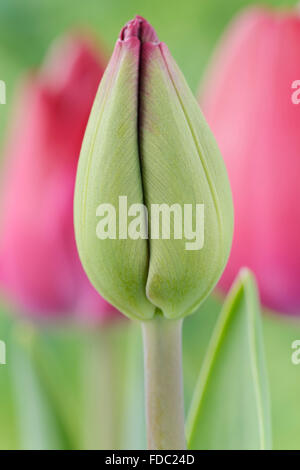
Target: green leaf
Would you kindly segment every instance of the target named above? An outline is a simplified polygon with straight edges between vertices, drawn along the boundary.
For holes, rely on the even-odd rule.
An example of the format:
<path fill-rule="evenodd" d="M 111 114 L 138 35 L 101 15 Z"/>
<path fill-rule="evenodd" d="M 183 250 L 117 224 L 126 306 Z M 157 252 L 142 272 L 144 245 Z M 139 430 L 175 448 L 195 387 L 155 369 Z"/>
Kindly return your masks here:
<path fill-rule="evenodd" d="M 141 338 L 140 324 L 127 321 L 120 321 L 96 330 L 89 331 L 85 338 L 84 351 L 82 358 L 81 375 L 83 402 L 81 417 L 82 416 L 83 445 L 85 449 L 144 449 L 146 444 L 145 439 L 143 373 L 143 352 Z"/>
<path fill-rule="evenodd" d="M 66 449 L 75 449 L 79 447 L 80 432 L 80 424 L 78 415 L 79 397 L 77 382 L 71 380 L 68 361 L 61 353 L 69 354 L 71 358 L 71 364 L 76 366 L 76 352 L 74 346 L 70 340 L 70 335 L 64 334 L 63 338 L 64 344 L 63 351 L 60 351 L 60 344 L 59 338 L 54 338 L 52 333 L 40 327 L 36 332 L 29 351 L 31 363 L 42 393 L 51 414 L 56 435 L 59 439 L 59 448 Z"/>
<path fill-rule="evenodd" d="M 39 342 L 40 332 L 35 329 L 33 325 L 20 323 L 15 328 L 10 349 L 10 364 L 12 379 L 12 385 L 16 416 L 21 449 L 31 449 L 35 450 L 70 449 L 76 447 L 72 424 L 69 419 L 69 404 L 71 400 L 71 395 L 63 392 L 64 385 L 62 379 L 55 382 L 49 378 L 52 369 L 53 358 Z M 50 371 L 49 376 L 44 372 L 47 365 Z"/>
<path fill-rule="evenodd" d="M 46 396 L 37 376 L 34 364 L 32 360 L 31 351 L 32 344 L 35 332 L 23 326 L 16 329 L 10 350 L 10 365 L 12 374 L 14 401 L 15 399 L 16 414 L 21 448 L 27 450 L 60 449 L 64 447 L 61 441 L 54 417 L 53 410 L 49 404 Z"/>
<path fill-rule="evenodd" d="M 190 449 L 267 449 L 271 447 L 271 431 L 269 397 L 262 337 L 260 311 L 255 281 L 252 275 L 248 270 L 244 269 L 240 273 L 226 300 L 213 334 L 199 377 L 187 422 L 187 431 L 188 445 Z"/>

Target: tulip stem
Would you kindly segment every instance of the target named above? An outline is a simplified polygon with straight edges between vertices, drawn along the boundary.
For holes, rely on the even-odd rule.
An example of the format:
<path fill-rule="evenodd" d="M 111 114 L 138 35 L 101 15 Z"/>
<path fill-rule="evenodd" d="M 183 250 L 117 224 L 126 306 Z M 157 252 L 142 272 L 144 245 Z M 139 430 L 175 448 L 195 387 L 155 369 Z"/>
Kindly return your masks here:
<path fill-rule="evenodd" d="M 152 321 L 142 323 L 144 348 L 144 360 L 145 380 L 147 435 L 148 449 L 155 450 L 177 450 L 186 449 L 186 443 L 184 431 L 184 413 L 182 367 L 182 348 L 181 343 L 182 320 L 168 320 L 158 314 Z"/>

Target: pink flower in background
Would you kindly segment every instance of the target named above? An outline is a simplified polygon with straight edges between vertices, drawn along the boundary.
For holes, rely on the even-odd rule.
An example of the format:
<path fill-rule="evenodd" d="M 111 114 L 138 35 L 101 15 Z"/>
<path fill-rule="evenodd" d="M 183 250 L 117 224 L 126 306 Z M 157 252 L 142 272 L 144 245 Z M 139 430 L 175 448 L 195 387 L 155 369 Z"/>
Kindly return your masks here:
<path fill-rule="evenodd" d="M 242 14 L 229 29 L 221 43 L 207 75 L 201 94 L 201 105 L 218 142 L 228 170 L 233 193 L 235 213 L 235 232 L 231 256 L 221 282 L 223 288 L 228 289 L 240 267 L 244 265 L 250 267 L 256 274 L 260 288 L 263 303 L 270 308 L 293 314 L 300 314 L 300 110 L 300 106 L 292 103 L 292 83 L 300 78 L 300 15 L 296 12 L 276 12 L 260 9 L 251 9 Z"/>
<path fill-rule="evenodd" d="M 37 315 L 79 314 L 88 319 L 95 318 L 103 319 L 116 313 L 115 309 L 99 296 L 89 282 L 80 264 L 75 244 L 73 225 L 73 196 L 77 163 L 83 136 L 91 107 L 106 64 L 85 39 L 71 35 L 56 43 L 39 72 L 30 76 L 24 84 L 17 102 L 9 140 L 5 153 L 5 166 L 2 184 L 0 239 L 0 272 L 1 290 L 23 311 Z"/>

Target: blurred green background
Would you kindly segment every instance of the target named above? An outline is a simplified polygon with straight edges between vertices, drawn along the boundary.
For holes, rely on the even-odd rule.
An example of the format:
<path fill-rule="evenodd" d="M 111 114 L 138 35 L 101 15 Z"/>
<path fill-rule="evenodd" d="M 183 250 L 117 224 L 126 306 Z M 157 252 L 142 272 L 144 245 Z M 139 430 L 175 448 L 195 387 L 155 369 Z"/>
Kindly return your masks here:
<path fill-rule="evenodd" d="M 142 352 L 138 325 L 129 326 L 129 322 L 97 332 L 81 331 L 74 326 L 46 327 L 30 326 L 15 319 L 15 314 L 2 306 L 0 317 L 0 339 L 7 343 L 7 365 L 0 365 L 0 449 L 13 449 L 27 446 L 61 448 L 82 447 L 82 410 L 85 409 L 83 383 L 84 379 L 83 366 L 87 351 L 96 338 L 104 345 L 106 335 L 113 335 L 115 361 L 119 364 L 120 382 L 116 386 L 116 396 L 122 399 L 129 415 L 137 417 L 124 427 L 127 441 L 123 439 L 123 445 L 133 448 L 134 435 L 140 428 L 139 441 L 134 442 L 135 447 L 143 447 L 145 440 L 144 435 L 142 385 Z M 167 44 L 195 93 L 204 70 L 216 42 L 233 15 L 241 8 L 254 2 L 235 0 L 188 0 L 176 3 L 170 0 L 145 2 L 134 0 L 71 0 L 0 0 L 0 79 L 7 83 L 7 104 L 0 106 L 0 138 L 3 145 L 6 126 L 16 85 L 20 76 L 28 69 L 39 65 L 51 41 L 58 35 L 70 29 L 87 29 L 93 32 L 109 55 L 119 32 L 124 23 L 137 14 L 144 16 L 153 24 L 161 40 Z M 300 449 L 300 367 L 291 363 L 291 344 L 296 339 L 300 339 L 300 321 L 266 312 L 263 320 L 268 369 L 271 388 L 274 447 L 278 449 Z M 185 320 L 183 341 L 186 408 L 189 403 L 205 350 L 221 306 L 220 299 L 213 297 L 208 300 L 198 313 Z M 297 2 L 269 0 L 264 5 L 291 6 Z M 46 384 L 46 392 L 40 393 L 40 384 Z M 97 365 L 91 376 L 97 375 Z M 101 346 L 95 355 L 101 354 Z M 34 363 L 37 370 L 31 370 Z M 45 422 L 50 424 L 44 429 Z"/>

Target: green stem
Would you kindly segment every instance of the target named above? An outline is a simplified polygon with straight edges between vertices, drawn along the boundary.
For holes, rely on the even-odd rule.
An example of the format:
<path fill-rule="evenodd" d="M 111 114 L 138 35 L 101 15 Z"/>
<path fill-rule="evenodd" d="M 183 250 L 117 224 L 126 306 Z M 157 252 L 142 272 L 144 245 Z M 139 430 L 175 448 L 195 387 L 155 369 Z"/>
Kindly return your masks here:
<path fill-rule="evenodd" d="M 182 355 L 181 340 L 182 320 L 168 320 L 161 316 L 157 316 L 151 321 L 142 323 L 143 332 L 146 405 L 147 433 L 148 449 L 157 450 L 177 450 L 186 449 L 186 442 L 184 432 L 184 411 L 183 392 L 182 369 Z"/>

